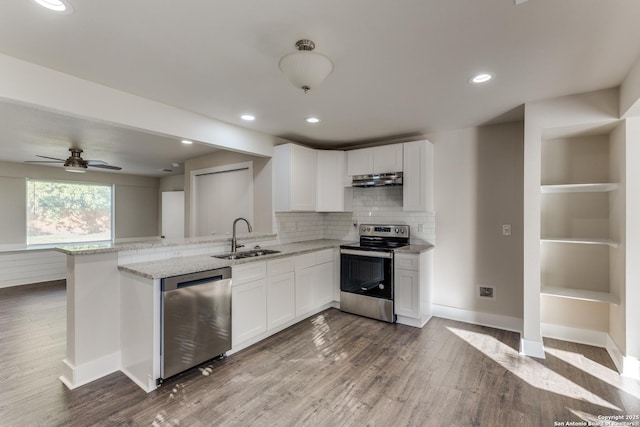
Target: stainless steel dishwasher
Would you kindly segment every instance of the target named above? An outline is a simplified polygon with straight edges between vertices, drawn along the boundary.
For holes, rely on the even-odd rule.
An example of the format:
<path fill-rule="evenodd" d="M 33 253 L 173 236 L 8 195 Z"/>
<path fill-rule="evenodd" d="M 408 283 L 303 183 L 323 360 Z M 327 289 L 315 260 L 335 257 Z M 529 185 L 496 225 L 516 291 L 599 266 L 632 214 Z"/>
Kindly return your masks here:
<path fill-rule="evenodd" d="M 161 363 L 161 378 L 165 379 L 220 355 L 231 349 L 231 267 L 212 270 L 162 279 Z"/>

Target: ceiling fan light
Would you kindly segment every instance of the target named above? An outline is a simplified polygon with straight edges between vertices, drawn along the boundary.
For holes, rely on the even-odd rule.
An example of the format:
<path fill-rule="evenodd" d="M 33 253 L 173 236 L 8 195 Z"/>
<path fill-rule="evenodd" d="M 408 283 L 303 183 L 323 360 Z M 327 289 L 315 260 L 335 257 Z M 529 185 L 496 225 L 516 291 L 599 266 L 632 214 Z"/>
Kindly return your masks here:
<path fill-rule="evenodd" d="M 314 46 L 313 42 L 303 43 L 307 41 L 301 40 L 296 45 L 299 51 L 287 55 L 282 58 L 279 63 L 279 67 L 289 80 L 295 87 L 303 89 L 306 92 L 320 85 L 333 70 L 334 66 L 329 58 L 321 54 L 312 51 Z"/>
<path fill-rule="evenodd" d="M 65 171 L 69 172 L 78 173 L 85 173 L 87 168 L 86 166 L 82 167 L 84 166 L 68 165 L 70 166 L 64 166 L 65 170 Z"/>

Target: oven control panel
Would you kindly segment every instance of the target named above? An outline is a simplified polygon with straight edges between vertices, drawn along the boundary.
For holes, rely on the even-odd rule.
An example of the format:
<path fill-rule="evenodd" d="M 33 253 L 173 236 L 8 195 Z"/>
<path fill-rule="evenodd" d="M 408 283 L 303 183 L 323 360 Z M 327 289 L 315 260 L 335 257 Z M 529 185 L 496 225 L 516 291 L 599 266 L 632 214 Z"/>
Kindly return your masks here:
<path fill-rule="evenodd" d="M 360 225 L 360 236 L 367 236 L 390 237 L 409 237 L 409 225 L 384 225 L 364 224 Z"/>

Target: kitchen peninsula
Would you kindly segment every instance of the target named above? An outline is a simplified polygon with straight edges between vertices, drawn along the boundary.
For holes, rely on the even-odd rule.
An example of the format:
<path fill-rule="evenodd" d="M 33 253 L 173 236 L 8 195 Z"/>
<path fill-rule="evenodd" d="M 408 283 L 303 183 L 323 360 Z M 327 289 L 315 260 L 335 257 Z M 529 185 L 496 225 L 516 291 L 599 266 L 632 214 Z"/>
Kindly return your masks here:
<path fill-rule="evenodd" d="M 279 245 L 275 234 L 254 234 L 238 235 L 239 240 L 248 246 L 268 246 L 279 253 L 241 260 L 225 260 L 211 256 L 229 251 L 230 237 L 226 236 L 171 240 L 159 240 L 109 245 L 83 245 L 57 248 L 67 255 L 67 351 L 60 380 L 72 389 L 119 370 L 123 372 L 147 392 L 155 389 L 159 378 L 160 296 L 160 282 L 162 278 L 223 267 L 231 265 L 236 282 L 242 281 L 242 274 L 248 265 L 264 269 L 262 280 L 266 285 L 267 261 L 275 279 L 283 263 L 275 264 L 281 259 L 290 266 L 281 271 L 287 274 L 303 274 L 314 271 L 312 267 L 323 266 L 324 270 L 315 272 L 326 276 L 330 268 L 332 288 L 325 291 L 322 303 L 313 305 L 313 309 L 286 319 L 269 332 L 274 333 L 298 321 L 333 305 L 338 268 L 334 258 L 342 240 L 319 240 Z M 237 351 L 263 338 L 266 330 L 253 336 L 243 336 L 242 342 L 235 342 L 231 352 Z M 308 293 L 311 298 L 315 293 L 311 287 Z M 312 275 L 308 284 L 314 285 Z"/>

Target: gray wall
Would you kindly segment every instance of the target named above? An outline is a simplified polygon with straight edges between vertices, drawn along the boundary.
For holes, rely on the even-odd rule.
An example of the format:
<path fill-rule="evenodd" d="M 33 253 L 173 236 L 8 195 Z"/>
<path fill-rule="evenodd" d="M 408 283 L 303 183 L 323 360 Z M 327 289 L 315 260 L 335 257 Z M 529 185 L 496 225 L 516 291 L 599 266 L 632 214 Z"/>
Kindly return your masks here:
<path fill-rule="evenodd" d="M 142 177 L 117 173 L 109 173 L 90 171 L 84 174 L 74 174 L 66 172 L 60 167 L 33 165 L 4 162 L 0 162 L 0 197 L 2 204 L 0 211 L 0 248 L 5 245 L 26 245 L 26 189 L 25 178 L 111 184 L 115 184 L 115 235 L 117 239 L 127 238 L 150 237 L 159 235 L 158 205 L 159 201 L 158 193 L 159 179 Z"/>
<path fill-rule="evenodd" d="M 435 252 L 434 303 L 445 306 L 518 318 L 523 318 L 523 240 L 522 236 L 523 218 L 523 122 L 472 128 L 428 135 L 428 139 L 435 143 L 435 202 L 437 243 Z M 479 285 L 495 287 L 496 300 L 478 299 L 477 294 Z M 511 224 L 512 234 L 508 237 L 502 235 L 502 224 Z"/>

